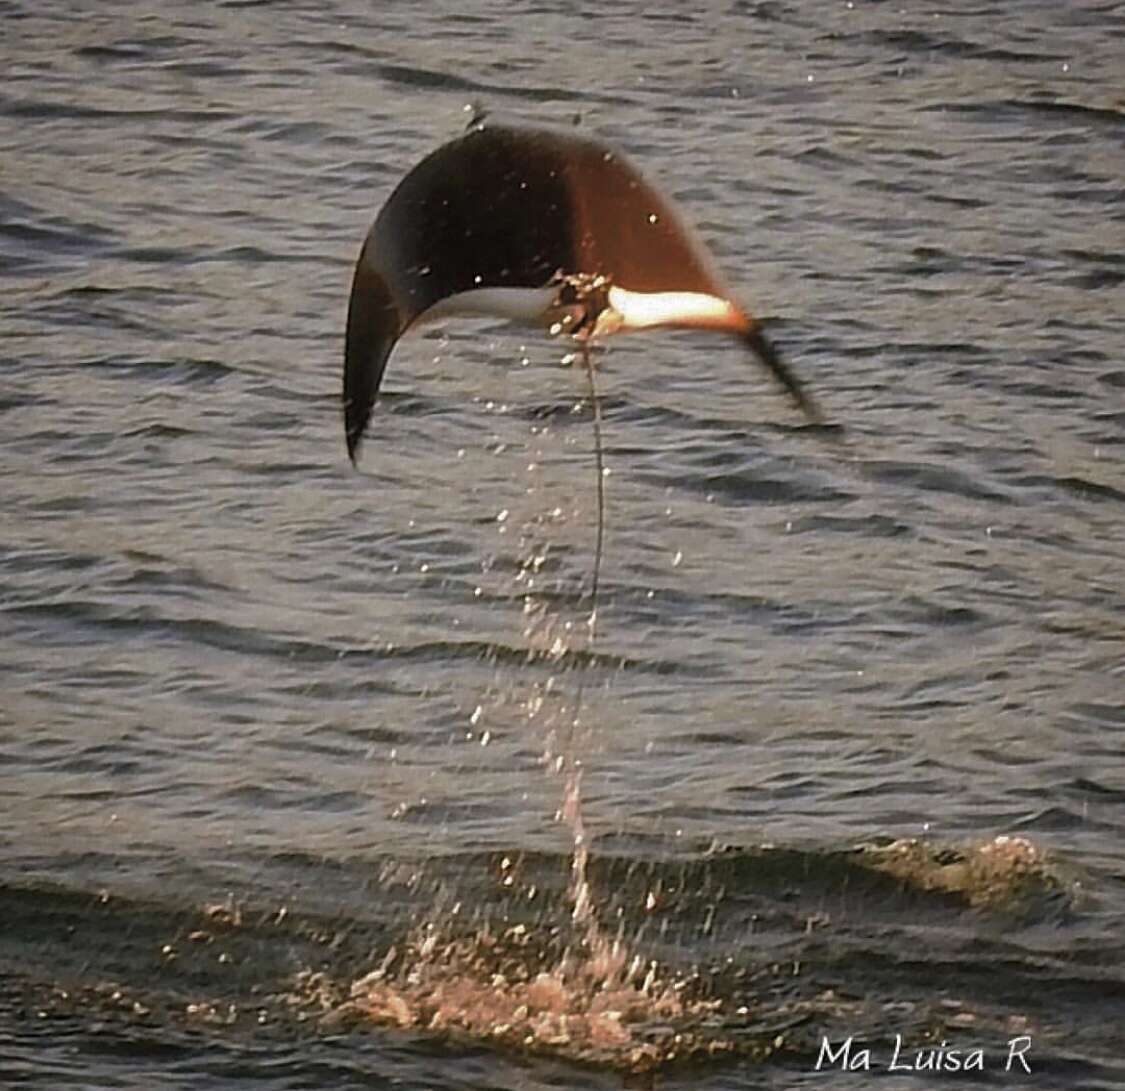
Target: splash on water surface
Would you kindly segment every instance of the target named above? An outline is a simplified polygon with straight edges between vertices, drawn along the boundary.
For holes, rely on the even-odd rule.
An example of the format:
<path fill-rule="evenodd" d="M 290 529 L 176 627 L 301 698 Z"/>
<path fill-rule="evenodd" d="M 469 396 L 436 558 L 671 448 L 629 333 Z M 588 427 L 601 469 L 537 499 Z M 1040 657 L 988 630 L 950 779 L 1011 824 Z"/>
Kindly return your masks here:
<path fill-rule="evenodd" d="M 550 1054 L 632 1070 L 645 1070 L 677 1060 L 730 1053 L 734 1043 L 707 1027 L 722 1005 L 708 996 L 698 975 L 664 976 L 656 966 L 630 954 L 624 942 L 604 942 L 597 951 L 583 945 L 552 954 L 557 936 L 548 936 L 546 945 L 533 929 L 517 925 L 497 934 L 484 931 L 468 939 L 441 939 L 435 930 L 409 944 L 400 956 L 391 950 L 392 963 L 358 980 L 350 987 L 349 1008 L 378 1024 L 422 1029 L 456 1037 L 472 1037 L 510 1049 Z"/>
<path fill-rule="evenodd" d="M 1025 899 L 1063 888 L 1062 880 L 1055 874 L 1047 854 L 1028 838 L 999 835 L 993 839 L 956 848 L 937 848 L 915 839 L 899 840 L 885 846 L 862 848 L 860 857 L 866 865 L 895 877 L 922 890 L 952 894 L 963 898 L 973 908 L 1014 909 Z"/>

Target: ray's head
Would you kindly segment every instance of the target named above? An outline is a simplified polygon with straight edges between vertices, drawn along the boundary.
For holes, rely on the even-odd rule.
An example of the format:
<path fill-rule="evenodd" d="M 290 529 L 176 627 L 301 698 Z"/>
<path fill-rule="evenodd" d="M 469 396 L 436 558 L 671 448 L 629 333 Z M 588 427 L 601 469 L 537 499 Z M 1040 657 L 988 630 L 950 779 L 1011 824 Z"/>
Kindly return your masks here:
<path fill-rule="evenodd" d="M 354 462 L 389 358 L 398 339 L 411 327 L 450 314 L 486 314 L 541 323 L 569 304 L 559 298 L 565 284 L 600 279 L 599 311 L 576 325 L 585 335 L 662 326 L 719 330 L 742 339 L 812 419 L 819 419 L 815 406 L 753 319 L 734 302 L 706 250 L 674 206 L 615 149 L 575 133 L 480 123 L 420 161 L 399 183 L 371 226 L 356 266 L 348 309 L 343 393 L 346 443 Z"/>

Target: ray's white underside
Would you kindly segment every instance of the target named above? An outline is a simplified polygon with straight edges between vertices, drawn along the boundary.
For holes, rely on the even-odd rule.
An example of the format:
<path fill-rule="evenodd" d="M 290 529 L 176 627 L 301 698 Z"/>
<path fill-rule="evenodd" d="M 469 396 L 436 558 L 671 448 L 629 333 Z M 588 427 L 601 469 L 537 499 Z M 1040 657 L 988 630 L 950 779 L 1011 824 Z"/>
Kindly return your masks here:
<path fill-rule="evenodd" d="M 593 333 L 595 337 L 624 332 L 660 327 L 677 327 L 736 331 L 746 328 L 748 321 L 744 313 L 727 299 L 705 293 L 672 291 L 648 293 L 636 292 L 614 285 L 608 291 L 609 307 L 599 314 Z M 424 311 L 411 325 L 415 328 L 453 317 L 492 317 L 528 324 L 553 327 L 565 310 L 553 306 L 558 290 L 555 286 L 540 288 L 519 288 L 497 287 L 473 289 L 447 297 Z"/>
<path fill-rule="evenodd" d="M 526 323 L 541 324 L 557 292 L 557 288 L 547 287 L 537 289 L 493 287 L 474 289 L 443 298 L 420 314 L 411 326 L 417 327 L 452 317 L 492 317 Z"/>
<path fill-rule="evenodd" d="M 739 329 L 746 325 L 746 319 L 742 311 L 727 299 L 705 293 L 681 291 L 672 291 L 648 293 L 636 292 L 614 285 L 609 288 L 608 297 L 612 310 L 621 316 L 621 330 L 636 330 L 664 326 L 681 326 L 689 328 L 724 329 Z"/>

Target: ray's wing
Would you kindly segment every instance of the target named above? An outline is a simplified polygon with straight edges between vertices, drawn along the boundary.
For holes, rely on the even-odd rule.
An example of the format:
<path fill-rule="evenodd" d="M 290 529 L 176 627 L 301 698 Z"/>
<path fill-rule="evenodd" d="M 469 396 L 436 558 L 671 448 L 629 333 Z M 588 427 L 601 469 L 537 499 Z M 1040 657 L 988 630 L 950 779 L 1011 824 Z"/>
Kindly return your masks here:
<path fill-rule="evenodd" d="M 708 250 L 671 201 L 652 186 L 621 154 L 589 140 L 574 141 L 567 158 L 574 222 L 577 226 L 579 271 L 606 273 L 616 284 L 638 293 L 683 292 L 699 293 L 733 303 L 732 295 L 709 255 Z M 726 331 L 739 337 L 784 388 L 812 422 L 823 420 L 818 405 L 763 332 L 759 323 L 736 303 L 734 319 Z"/>
<path fill-rule="evenodd" d="M 647 293 L 674 291 L 702 293 L 729 300 L 730 295 L 708 252 L 672 202 L 644 178 L 621 153 L 601 143 L 575 137 L 560 136 L 566 147 L 566 171 L 575 249 L 575 272 L 606 275 L 616 284 L 632 292 Z"/>
<path fill-rule="evenodd" d="M 345 427 L 349 454 L 354 460 L 391 350 L 404 331 L 430 307 L 464 292 L 493 287 L 536 288 L 546 285 L 557 271 L 573 264 L 574 250 L 569 229 L 570 198 L 564 175 L 564 153 L 550 141 L 531 139 L 521 130 L 481 127 L 436 150 L 406 175 L 382 208 L 364 244 L 356 268 L 349 305 L 344 378 Z"/>

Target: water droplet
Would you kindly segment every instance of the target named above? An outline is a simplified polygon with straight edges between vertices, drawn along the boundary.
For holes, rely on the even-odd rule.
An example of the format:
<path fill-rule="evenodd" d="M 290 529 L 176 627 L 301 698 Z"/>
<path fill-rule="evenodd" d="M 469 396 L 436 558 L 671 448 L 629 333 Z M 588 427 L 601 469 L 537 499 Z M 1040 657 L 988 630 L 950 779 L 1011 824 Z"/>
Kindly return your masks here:
<path fill-rule="evenodd" d="M 677 551 L 674 556 L 672 560 L 672 567 L 678 567 L 681 563 L 683 559 L 683 555 L 682 551 Z"/>
<path fill-rule="evenodd" d="M 659 218 L 657 214 L 651 213 L 647 216 L 649 224 L 654 224 L 658 223 Z"/>

